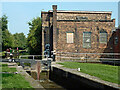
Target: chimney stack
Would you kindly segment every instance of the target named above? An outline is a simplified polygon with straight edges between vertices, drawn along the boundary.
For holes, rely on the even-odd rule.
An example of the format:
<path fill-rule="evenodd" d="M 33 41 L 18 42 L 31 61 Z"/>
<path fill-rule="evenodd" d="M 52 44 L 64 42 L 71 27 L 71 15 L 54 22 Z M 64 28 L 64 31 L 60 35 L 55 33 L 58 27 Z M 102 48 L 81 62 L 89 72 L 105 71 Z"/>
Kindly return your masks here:
<path fill-rule="evenodd" d="M 115 19 L 113 19 L 114 27 L 115 25 Z"/>
<path fill-rule="evenodd" d="M 53 10 L 53 50 L 55 50 L 56 52 L 57 42 L 57 5 L 54 5 L 52 6 Z"/>

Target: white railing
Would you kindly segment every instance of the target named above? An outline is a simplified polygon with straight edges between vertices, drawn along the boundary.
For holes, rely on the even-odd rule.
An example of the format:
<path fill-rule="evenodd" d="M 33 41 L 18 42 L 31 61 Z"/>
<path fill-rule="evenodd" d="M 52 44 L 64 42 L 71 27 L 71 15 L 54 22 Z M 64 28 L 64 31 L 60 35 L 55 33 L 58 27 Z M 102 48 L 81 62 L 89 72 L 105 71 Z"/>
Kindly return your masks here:
<path fill-rule="evenodd" d="M 20 55 L 19 58 L 20 59 L 27 57 L 32 57 L 33 60 L 35 60 L 35 57 L 40 57 L 40 58 L 44 57 L 48 58 L 48 55 Z"/>
<path fill-rule="evenodd" d="M 78 60 L 76 61 L 81 60 L 87 60 L 85 61 L 90 60 L 94 60 L 92 61 L 97 60 L 101 61 L 99 60 L 105 60 L 103 61 L 107 60 L 111 61 L 114 60 L 118 61 L 117 60 L 119 61 L 120 59 L 120 53 L 79 53 L 65 52 L 56 52 L 56 57 L 60 59 L 58 60 L 76 60 L 74 61 Z"/>
<path fill-rule="evenodd" d="M 120 53 L 80 53 L 68 52 L 55 52 L 58 54 L 77 54 L 75 55 L 84 54 L 90 54 L 103 55 L 120 55 Z"/>

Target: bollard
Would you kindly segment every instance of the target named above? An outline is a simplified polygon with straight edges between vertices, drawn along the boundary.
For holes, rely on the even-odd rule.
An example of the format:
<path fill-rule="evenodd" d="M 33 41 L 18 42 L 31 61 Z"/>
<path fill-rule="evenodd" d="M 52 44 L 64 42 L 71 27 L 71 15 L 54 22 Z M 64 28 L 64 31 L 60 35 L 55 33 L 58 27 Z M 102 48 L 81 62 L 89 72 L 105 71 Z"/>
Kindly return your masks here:
<path fill-rule="evenodd" d="M 53 54 L 53 61 L 55 61 L 55 54 Z"/>
<path fill-rule="evenodd" d="M 40 61 L 37 61 L 37 80 L 40 80 L 40 74 L 41 70 L 40 67 L 41 69 L 41 65 Z"/>
<path fill-rule="evenodd" d="M 54 62 L 55 60 L 56 62 L 55 58 L 56 52 L 55 49 L 53 52 L 52 50 L 53 56 L 54 57 L 52 57 Z"/>
<path fill-rule="evenodd" d="M 33 56 L 33 61 L 34 59 L 34 54 Z"/>
<path fill-rule="evenodd" d="M 86 55 L 86 64 L 87 62 L 87 53 Z"/>

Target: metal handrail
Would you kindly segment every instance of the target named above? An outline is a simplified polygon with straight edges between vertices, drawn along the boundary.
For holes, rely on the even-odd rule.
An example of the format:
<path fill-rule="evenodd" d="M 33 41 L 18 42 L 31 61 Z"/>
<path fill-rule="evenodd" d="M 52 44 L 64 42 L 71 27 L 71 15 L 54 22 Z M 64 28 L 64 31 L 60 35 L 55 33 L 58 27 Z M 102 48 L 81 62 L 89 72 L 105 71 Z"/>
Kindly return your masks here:
<path fill-rule="evenodd" d="M 21 59 L 21 57 L 33 57 L 33 61 L 34 60 L 36 56 L 46 56 L 48 59 L 48 56 L 46 55 L 21 55 L 20 54 L 19 59 Z"/>
<path fill-rule="evenodd" d="M 81 54 L 90 54 L 103 55 L 120 55 L 120 53 L 78 53 L 66 52 L 55 52 L 58 54 L 78 54 L 76 55 Z"/>
<path fill-rule="evenodd" d="M 110 61 L 114 62 L 114 65 L 116 61 L 117 63 L 119 61 L 120 63 L 120 57 L 117 56 L 120 56 L 120 53 L 79 53 L 65 52 L 55 52 L 57 53 L 56 58 L 57 56 L 60 60 L 60 62 L 63 58 L 63 60 L 67 60 L 71 61 L 69 60 L 76 61 L 86 61 L 86 62 L 90 61 L 93 62 L 90 60 L 100 61 L 104 61 L 102 62 L 106 61 L 104 62 L 108 61 L 106 62 L 112 62 Z M 92 55 L 93 55 L 93 57 L 89 57 Z M 104 57 L 99 57 L 99 56 L 103 56 Z"/>
<path fill-rule="evenodd" d="M 45 55 L 19 55 L 23 57 L 30 56 L 47 56 Z"/>
<path fill-rule="evenodd" d="M 86 60 L 86 59 L 89 60 L 94 60 L 92 59 L 101 60 L 99 59 L 106 60 L 120 60 L 120 59 L 112 58 L 114 59 L 110 58 L 82 58 Z M 55 56 L 57 57 L 64 58 L 68 59 L 66 58 L 71 59 L 78 59 L 83 60 L 81 58 L 75 57 L 67 57 Z"/>

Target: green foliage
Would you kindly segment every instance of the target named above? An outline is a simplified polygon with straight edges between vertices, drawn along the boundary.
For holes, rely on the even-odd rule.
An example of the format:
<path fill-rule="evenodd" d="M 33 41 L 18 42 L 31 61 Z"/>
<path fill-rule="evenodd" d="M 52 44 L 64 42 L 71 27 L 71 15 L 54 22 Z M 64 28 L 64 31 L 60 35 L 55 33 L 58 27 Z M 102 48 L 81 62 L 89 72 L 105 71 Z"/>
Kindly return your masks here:
<path fill-rule="evenodd" d="M 17 34 L 13 34 L 13 39 L 14 37 L 13 41 L 14 43 L 13 47 L 15 48 L 19 47 L 21 49 L 25 49 L 26 47 L 26 42 L 27 40 L 24 34 L 25 33 L 15 33 Z"/>
<path fill-rule="evenodd" d="M 94 76 L 98 77 L 106 81 L 113 82 L 114 83 L 118 83 L 116 84 L 120 83 L 118 81 L 118 66 L 114 66 L 110 65 L 99 64 L 85 63 L 71 62 L 66 62 L 62 63 L 58 63 L 64 65 L 64 67 L 76 69 L 79 68 L 81 69 L 80 73 L 81 72 Z"/>
<path fill-rule="evenodd" d="M 119 24 L 118 29 L 120 29 L 120 25 Z"/>
<path fill-rule="evenodd" d="M 36 17 L 38 18 L 34 18 L 31 22 L 28 22 L 29 26 L 29 30 L 30 28 L 27 40 L 27 43 L 29 54 L 41 54 L 42 47 L 41 49 L 42 45 L 41 46 L 42 38 L 42 34 L 41 21 L 40 17 Z"/>
<path fill-rule="evenodd" d="M 1 20 L 0 18 L 0 23 L 2 23 L 1 26 L 2 24 L 1 29 L 3 30 L 0 30 L 2 33 L 0 34 L 0 38 L 2 36 L 2 40 L 0 39 L 0 42 L 2 42 L 2 50 L 6 50 L 7 47 L 10 47 L 8 48 L 12 47 L 13 43 L 12 41 L 13 37 L 12 39 L 12 34 L 8 31 L 7 26 L 8 22 L 7 17 L 8 16 L 4 15 L 3 15 Z"/>
<path fill-rule="evenodd" d="M 3 15 L 1 21 L 2 19 L 2 22 L 0 21 L 2 24 L 2 31 L 5 31 L 7 29 L 8 19 L 7 21 L 7 16 L 5 15 Z"/>
<path fill-rule="evenodd" d="M 2 31 L 2 50 L 6 50 L 8 48 L 12 48 L 13 46 L 13 38 L 11 33 L 6 29 L 5 31 Z"/>
<path fill-rule="evenodd" d="M 8 22 L 6 14 L 5 16 L 4 14 L 0 20 L 0 28 L 1 26 L 0 31 L 0 48 L 1 46 L 3 51 L 4 51 L 8 48 L 14 48 L 19 47 L 21 49 L 25 49 L 26 47 L 26 38 L 24 34 L 25 33 L 17 33 L 13 35 L 10 33 L 7 27 Z"/>
<path fill-rule="evenodd" d="M 0 27 L 0 53 L 2 50 L 2 29 Z"/>

